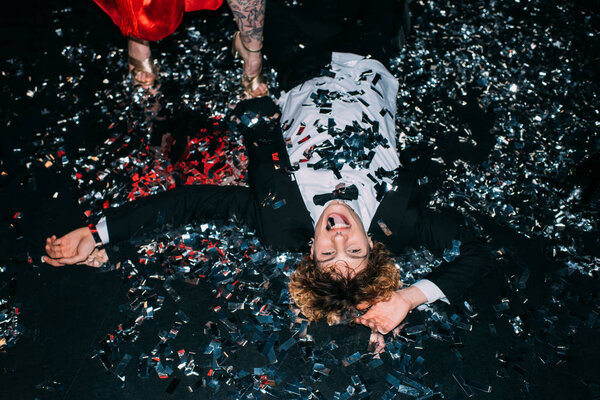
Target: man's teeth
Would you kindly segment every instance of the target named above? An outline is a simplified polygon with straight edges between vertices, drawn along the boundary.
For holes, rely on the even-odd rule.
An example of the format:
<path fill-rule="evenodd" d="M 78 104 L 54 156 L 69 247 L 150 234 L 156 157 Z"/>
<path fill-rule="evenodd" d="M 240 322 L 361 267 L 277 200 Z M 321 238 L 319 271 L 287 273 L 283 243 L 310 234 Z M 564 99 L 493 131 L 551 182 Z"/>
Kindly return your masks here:
<path fill-rule="evenodd" d="M 330 228 L 331 229 L 341 229 L 350 228 L 350 225 L 346 224 L 336 224 L 335 226 Z"/>
<path fill-rule="evenodd" d="M 329 217 L 327 221 L 326 229 L 329 231 L 329 230 L 334 229 L 341 229 L 350 228 L 350 225 L 345 223 L 346 222 L 340 222 L 336 223 L 335 218 L 331 217 Z"/>

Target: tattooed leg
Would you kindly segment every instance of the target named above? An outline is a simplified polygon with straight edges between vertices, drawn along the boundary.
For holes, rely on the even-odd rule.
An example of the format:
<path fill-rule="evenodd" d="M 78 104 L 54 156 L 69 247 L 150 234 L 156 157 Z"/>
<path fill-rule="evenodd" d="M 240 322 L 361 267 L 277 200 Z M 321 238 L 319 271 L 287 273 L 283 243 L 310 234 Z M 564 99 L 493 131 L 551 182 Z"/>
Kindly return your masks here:
<path fill-rule="evenodd" d="M 227 0 L 233 14 L 234 19 L 240 32 L 239 39 L 242 43 L 236 44 L 236 48 L 240 54 L 244 61 L 244 71 L 248 77 L 256 76 L 261 72 L 262 66 L 262 52 L 251 52 L 246 49 L 259 50 L 262 48 L 263 34 L 266 0 Z"/>

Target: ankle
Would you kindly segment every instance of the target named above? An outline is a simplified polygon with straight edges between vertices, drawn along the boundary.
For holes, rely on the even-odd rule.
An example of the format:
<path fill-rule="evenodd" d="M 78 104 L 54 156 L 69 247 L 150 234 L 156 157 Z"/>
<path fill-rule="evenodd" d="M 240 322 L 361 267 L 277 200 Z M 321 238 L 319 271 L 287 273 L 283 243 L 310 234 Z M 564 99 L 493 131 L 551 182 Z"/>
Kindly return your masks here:
<path fill-rule="evenodd" d="M 245 57 L 243 57 L 244 63 L 243 69 L 247 76 L 252 77 L 257 75 L 261 72 L 262 68 L 262 54 L 258 53 L 247 53 Z"/>
<path fill-rule="evenodd" d="M 151 53 L 150 46 L 148 41 L 143 41 L 136 39 L 129 38 L 128 43 L 128 54 L 136 58 L 143 59 L 150 57 Z"/>

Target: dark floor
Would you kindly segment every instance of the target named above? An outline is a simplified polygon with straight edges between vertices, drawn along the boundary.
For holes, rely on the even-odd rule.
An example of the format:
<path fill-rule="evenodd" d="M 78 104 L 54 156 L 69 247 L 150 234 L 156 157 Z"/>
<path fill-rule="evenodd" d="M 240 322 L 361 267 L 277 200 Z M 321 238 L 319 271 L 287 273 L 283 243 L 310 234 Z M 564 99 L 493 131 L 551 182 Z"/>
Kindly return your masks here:
<path fill-rule="evenodd" d="M 6 261 L 0 262 L 0 399 L 251 398 L 359 398 L 600 399 L 600 390 L 598 189 L 599 175 L 599 2 L 550 1 L 490 2 L 417 1 L 411 5 L 413 27 L 405 46 L 392 61 L 392 71 L 400 81 L 397 124 L 402 163 L 431 193 L 431 207 L 455 207 L 477 223 L 502 267 L 465 297 L 469 306 L 436 304 L 430 310 L 411 313 L 403 335 L 391 339 L 380 359 L 367 353 L 368 330 L 362 327 L 303 325 L 290 315 L 285 282 L 299 254 L 279 254 L 262 249 L 253 233 L 232 224 L 197 222 L 120 245 L 107 271 L 78 267 L 55 269 L 38 262 L 44 236 L 63 233 L 100 215 L 103 209 L 184 183 L 244 184 L 245 154 L 238 134 L 225 117 L 235 100 L 240 69 L 227 50 L 234 26 L 226 10 L 188 14 L 176 33 L 153 47 L 161 66 L 161 88 L 157 94 L 131 88 L 125 78 L 124 40 L 108 18 L 91 2 L 22 3 L 1 16 L 0 104 L 1 132 L 0 217 L 1 247 Z M 435 267 L 436 261 L 422 249 L 398 258 L 407 283 Z M 167 132 L 177 141 L 163 157 L 155 152 Z M 274 94 L 278 93 L 276 71 L 269 71 Z"/>

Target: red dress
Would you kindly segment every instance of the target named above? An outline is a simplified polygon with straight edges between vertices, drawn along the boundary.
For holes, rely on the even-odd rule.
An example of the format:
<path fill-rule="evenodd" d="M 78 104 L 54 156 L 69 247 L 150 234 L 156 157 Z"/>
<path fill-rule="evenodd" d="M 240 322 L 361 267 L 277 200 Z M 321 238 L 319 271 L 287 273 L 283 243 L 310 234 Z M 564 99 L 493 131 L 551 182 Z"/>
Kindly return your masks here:
<path fill-rule="evenodd" d="M 110 17 L 120 29 L 124 36 L 131 36 L 145 40 L 154 41 L 159 40 L 173 33 L 180 23 L 185 12 L 207 9 L 214 10 L 221 6 L 223 0 L 94 0 Z"/>

